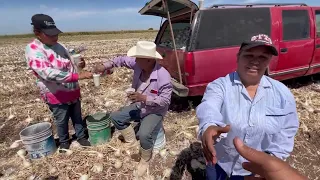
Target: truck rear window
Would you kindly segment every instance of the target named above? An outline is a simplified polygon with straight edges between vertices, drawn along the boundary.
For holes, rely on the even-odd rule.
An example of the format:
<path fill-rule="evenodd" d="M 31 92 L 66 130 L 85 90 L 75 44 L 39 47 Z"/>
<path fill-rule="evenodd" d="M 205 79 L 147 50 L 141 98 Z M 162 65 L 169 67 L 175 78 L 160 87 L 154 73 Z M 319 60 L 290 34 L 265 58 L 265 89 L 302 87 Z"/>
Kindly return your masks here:
<path fill-rule="evenodd" d="M 191 44 L 191 48 L 189 49 L 198 50 L 209 49 L 236 46 L 240 45 L 243 41 L 243 40 L 248 39 L 257 34 L 265 34 L 270 35 L 271 27 L 271 23 L 270 8 L 230 8 L 228 9 L 217 9 L 203 10 L 199 15 L 199 22 L 195 27 L 199 29 L 195 36 L 194 40 Z"/>
<path fill-rule="evenodd" d="M 173 30 L 177 49 L 185 48 L 189 39 L 190 33 L 190 25 L 189 21 L 186 21 L 182 22 L 173 22 L 172 25 Z M 167 24 L 163 33 L 158 44 L 159 46 L 163 47 L 172 48 L 172 49 L 174 48 L 170 31 L 170 27 L 168 23 L 165 24 Z"/>

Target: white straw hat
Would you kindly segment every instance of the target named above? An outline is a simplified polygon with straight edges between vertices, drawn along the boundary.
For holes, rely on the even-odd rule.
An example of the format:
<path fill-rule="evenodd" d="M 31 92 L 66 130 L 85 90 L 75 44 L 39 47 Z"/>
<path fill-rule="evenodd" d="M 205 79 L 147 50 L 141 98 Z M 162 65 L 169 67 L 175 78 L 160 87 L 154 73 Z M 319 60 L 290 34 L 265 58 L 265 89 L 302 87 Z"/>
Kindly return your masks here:
<path fill-rule="evenodd" d="M 127 56 L 133 57 L 148 58 L 163 59 L 161 55 L 156 51 L 156 44 L 154 42 L 146 41 L 138 41 L 136 46 L 133 47 L 129 49 L 128 53 L 127 51 Z"/>

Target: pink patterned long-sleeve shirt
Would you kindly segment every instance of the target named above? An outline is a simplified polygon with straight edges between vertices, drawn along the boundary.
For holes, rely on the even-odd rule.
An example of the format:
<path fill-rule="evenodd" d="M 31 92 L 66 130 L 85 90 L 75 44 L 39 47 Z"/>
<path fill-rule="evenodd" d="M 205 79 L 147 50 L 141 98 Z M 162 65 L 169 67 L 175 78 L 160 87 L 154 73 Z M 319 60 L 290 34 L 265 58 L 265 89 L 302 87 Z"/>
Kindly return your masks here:
<path fill-rule="evenodd" d="M 72 59 L 66 48 L 65 50 L 67 54 L 70 58 L 70 60 L 62 57 L 55 52 L 50 48 L 41 42 L 37 38 L 30 43 L 26 47 L 25 52 L 25 56 L 28 66 L 33 72 L 37 78 L 36 84 L 40 88 L 41 96 L 46 103 L 53 104 L 60 104 L 69 103 L 74 101 L 80 98 L 80 88 L 78 82 L 79 77 Z"/>

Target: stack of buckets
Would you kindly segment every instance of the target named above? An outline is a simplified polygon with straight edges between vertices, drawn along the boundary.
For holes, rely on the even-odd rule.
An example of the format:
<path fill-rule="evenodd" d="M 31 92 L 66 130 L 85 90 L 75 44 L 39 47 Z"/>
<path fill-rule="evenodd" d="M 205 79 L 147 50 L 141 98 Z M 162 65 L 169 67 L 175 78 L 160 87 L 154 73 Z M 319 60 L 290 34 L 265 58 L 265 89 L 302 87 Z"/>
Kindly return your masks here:
<path fill-rule="evenodd" d="M 110 115 L 106 113 L 98 112 L 100 113 L 92 114 L 94 115 L 89 115 L 86 119 L 87 127 L 89 135 L 89 140 L 92 146 L 93 145 L 100 145 L 104 143 L 109 141 L 111 137 L 111 122 Z"/>
<path fill-rule="evenodd" d="M 53 154 L 57 149 L 52 131 L 52 127 L 51 123 L 45 122 L 41 122 L 43 123 L 38 123 L 27 127 L 20 132 L 20 138 L 22 141 L 26 150 L 30 156 L 31 159 L 38 159 L 45 156 Z"/>

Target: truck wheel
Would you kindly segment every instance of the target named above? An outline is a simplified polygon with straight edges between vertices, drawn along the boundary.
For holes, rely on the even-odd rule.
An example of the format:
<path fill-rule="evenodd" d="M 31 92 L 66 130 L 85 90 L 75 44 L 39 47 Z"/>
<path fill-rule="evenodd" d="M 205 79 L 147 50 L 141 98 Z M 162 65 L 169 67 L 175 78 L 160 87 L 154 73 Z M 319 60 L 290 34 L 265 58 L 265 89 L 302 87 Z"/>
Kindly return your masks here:
<path fill-rule="evenodd" d="M 171 102 L 169 108 L 169 110 L 171 110 L 175 112 L 179 112 L 191 110 L 190 109 L 188 97 L 180 97 L 174 93 L 172 93 L 171 98 Z"/>
<path fill-rule="evenodd" d="M 194 108 L 194 109 L 201 103 L 202 97 L 203 96 L 186 97 L 180 97 L 174 93 L 172 93 L 171 99 L 171 103 L 169 107 L 169 111 L 170 110 L 177 112 L 188 111 L 192 108 Z"/>

